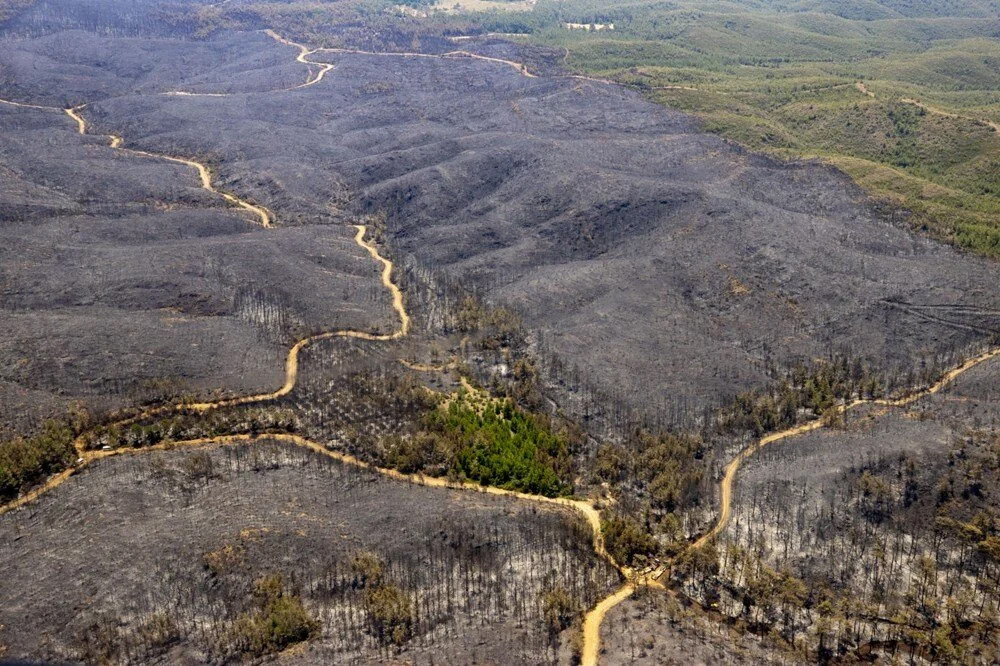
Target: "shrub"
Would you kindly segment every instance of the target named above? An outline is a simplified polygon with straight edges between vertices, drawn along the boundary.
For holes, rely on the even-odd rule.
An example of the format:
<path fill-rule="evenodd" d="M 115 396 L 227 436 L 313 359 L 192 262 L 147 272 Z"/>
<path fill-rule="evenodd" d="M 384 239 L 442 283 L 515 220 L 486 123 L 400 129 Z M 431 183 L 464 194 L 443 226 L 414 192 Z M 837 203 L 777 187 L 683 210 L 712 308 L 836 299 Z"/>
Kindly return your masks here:
<path fill-rule="evenodd" d="M 208 452 L 200 451 L 192 454 L 186 457 L 183 463 L 183 469 L 190 481 L 194 481 L 198 480 L 203 481 L 207 481 L 215 476 L 213 460 Z"/>
<path fill-rule="evenodd" d="M 352 560 L 351 567 L 355 575 L 353 585 L 356 588 L 363 588 L 376 586 L 382 581 L 383 568 L 383 564 L 376 554 L 369 552 L 361 552 L 354 556 Z"/>
<path fill-rule="evenodd" d="M 542 608 L 546 626 L 550 635 L 555 635 L 570 627 L 573 621 L 579 615 L 579 605 L 570 593 L 561 587 L 554 587 L 542 592 Z"/>
<path fill-rule="evenodd" d="M 319 630 L 319 624 L 308 612 L 297 595 L 290 594 L 285 590 L 280 575 L 265 576 L 256 584 L 256 595 L 259 607 L 255 612 L 242 615 L 230 629 L 229 644 L 232 652 L 258 656 L 278 652 L 292 645 L 309 639 Z"/>
<path fill-rule="evenodd" d="M 412 603 L 407 593 L 398 586 L 391 583 L 382 583 L 365 589 L 364 605 L 374 632 L 380 643 L 402 646 L 412 635 L 414 621 Z"/>

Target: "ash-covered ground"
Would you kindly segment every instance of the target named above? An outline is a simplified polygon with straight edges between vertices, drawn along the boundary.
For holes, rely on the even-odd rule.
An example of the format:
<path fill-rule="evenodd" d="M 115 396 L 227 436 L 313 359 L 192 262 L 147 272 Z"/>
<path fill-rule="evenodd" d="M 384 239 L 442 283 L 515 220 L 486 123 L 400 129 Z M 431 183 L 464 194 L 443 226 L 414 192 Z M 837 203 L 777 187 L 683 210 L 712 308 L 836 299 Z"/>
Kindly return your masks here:
<path fill-rule="evenodd" d="M 60 111 L 0 105 L 2 166 L 0 170 L 0 340 L 0 399 L 3 430 L 26 431 L 39 416 L 62 414 L 69 400 L 82 400 L 91 407 L 117 407 L 189 393 L 268 391 L 282 384 L 287 348 L 304 335 L 337 328 L 390 331 L 399 325 L 379 276 L 382 266 L 354 242 L 355 228 L 329 212 L 305 227 L 261 229 L 252 214 L 229 207 L 221 197 L 200 188 L 196 170 L 184 165 L 109 148 L 106 136 L 80 136 L 72 119 Z M 243 189 L 239 182 L 217 182 L 220 189 Z"/>
<path fill-rule="evenodd" d="M 240 656 L 229 643 L 242 613 L 252 612 L 253 587 L 262 577 L 276 574 L 320 624 L 306 651 L 288 656 L 296 663 L 380 663 L 397 658 L 408 663 L 540 663 L 556 656 L 542 616 L 542 593 L 556 586 L 571 591 L 584 609 L 618 585 L 618 572 L 592 552 L 590 528 L 572 511 L 467 491 L 433 489 L 395 481 L 287 445 L 258 443 L 243 446 L 142 453 L 101 461 L 28 507 L 0 516 L 0 560 L 5 581 L 0 592 L 0 658 L 94 663 L 102 659 L 130 663 L 220 663 Z M 378 641 L 353 560 L 369 553 L 382 561 L 384 582 L 404 591 L 411 608 L 410 638 L 403 649 Z M 160 616 L 170 617 L 169 632 L 151 635 L 147 629 Z"/>
<path fill-rule="evenodd" d="M 385 213 L 393 252 L 519 310 L 543 341 L 539 351 L 579 368 L 585 383 L 636 406 L 681 405 L 692 412 L 766 379 L 766 367 L 840 351 L 863 356 L 890 370 L 912 367 L 917 360 L 980 340 L 998 326 L 997 267 L 908 232 L 902 215 L 880 216 L 846 177 L 818 163 L 783 164 L 752 155 L 700 131 L 692 120 L 613 86 L 570 78 L 523 76 L 514 66 L 470 59 L 322 53 L 312 55 L 337 65 L 318 85 L 288 90 L 296 51 L 259 33 L 226 34 L 194 44 L 167 38 L 143 42 L 117 40 L 152 64 L 141 76 L 123 66 L 87 67 L 109 41 L 80 31 L 66 34 L 74 48 L 51 49 L 52 35 L 12 42 L 5 55 L 9 73 L 3 95 L 30 101 L 44 88 L 46 102 L 91 101 L 85 111 L 97 131 L 122 134 L 128 145 L 154 151 L 203 156 L 217 166 L 221 184 L 275 211 L 279 224 L 301 226 L 368 213 Z M 45 82 L 71 66 L 100 73 L 79 78 L 71 92 L 52 92 Z M 158 94 L 175 90 L 245 94 L 191 97 Z"/>

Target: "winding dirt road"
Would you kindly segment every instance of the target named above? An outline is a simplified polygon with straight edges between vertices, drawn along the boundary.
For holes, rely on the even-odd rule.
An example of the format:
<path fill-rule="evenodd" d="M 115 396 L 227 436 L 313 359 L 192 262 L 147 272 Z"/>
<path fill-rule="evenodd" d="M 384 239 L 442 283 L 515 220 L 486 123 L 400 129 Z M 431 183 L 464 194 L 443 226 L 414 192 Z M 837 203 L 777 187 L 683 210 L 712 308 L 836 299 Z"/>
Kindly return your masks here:
<path fill-rule="evenodd" d="M 283 44 L 297 48 L 299 51 L 296 61 L 306 65 L 308 69 L 308 74 L 305 82 L 287 90 L 291 90 L 308 87 L 319 83 L 329 71 L 333 70 L 335 66 L 333 64 L 310 60 L 308 57 L 320 49 L 311 49 L 301 44 L 285 38 L 270 29 L 263 31 L 273 39 Z M 313 70 L 313 66 L 318 68 L 314 74 Z"/>
<path fill-rule="evenodd" d="M 626 579 L 626 583 L 591 609 L 584 617 L 582 663 L 586 666 L 596 666 L 600 651 L 600 628 L 606 613 L 632 594 L 639 585 L 664 586 L 658 580 L 668 569 L 662 569 L 646 578 L 625 567 L 617 564 L 605 548 L 601 530 L 600 513 L 591 501 L 565 498 L 551 498 L 470 483 L 455 483 L 441 478 L 411 475 L 375 466 L 349 455 L 330 450 L 320 443 L 292 434 L 232 435 L 165 443 L 146 448 L 93 451 L 84 448 L 85 432 L 75 442 L 79 458 L 77 464 L 51 477 L 44 483 L 0 508 L 0 515 L 32 502 L 92 463 L 107 457 L 183 447 L 238 444 L 266 440 L 277 440 L 304 447 L 324 456 L 396 479 L 427 486 L 483 492 L 569 508 L 584 516 L 591 530 L 595 552 L 616 567 Z M 353 240 L 382 265 L 381 282 L 392 295 L 393 307 L 399 318 L 399 327 L 392 333 L 368 332 L 348 329 L 329 331 L 304 338 L 291 347 L 286 358 L 284 384 L 275 391 L 208 402 L 170 404 L 144 410 L 131 417 L 117 421 L 111 425 L 125 425 L 141 420 L 184 411 L 202 412 L 229 406 L 274 400 L 290 393 L 298 380 L 299 354 L 304 347 L 321 340 L 343 337 L 375 341 L 389 341 L 405 337 L 410 331 L 410 318 L 405 308 L 402 292 L 392 279 L 393 263 L 379 253 L 374 244 L 365 238 L 367 231 L 366 225 L 355 225 L 357 232 Z M 726 467 L 719 485 L 720 510 L 717 520 L 709 530 L 689 545 L 685 552 L 702 547 L 724 530 L 731 517 L 732 487 L 741 466 L 748 458 L 767 445 L 824 427 L 824 422 L 817 420 L 763 437 L 743 449 Z M 524 64 L 462 51 L 453 51 L 442 54 L 375 52 L 327 48 L 310 49 L 268 30 L 267 34 L 281 43 L 300 49 L 296 60 L 309 68 L 306 81 L 290 90 L 316 85 L 336 66 L 308 59 L 311 54 L 323 52 L 405 57 L 471 58 L 510 66 L 526 77 L 535 78 Z M 190 159 L 125 148 L 121 136 L 108 135 L 111 148 L 185 165 L 197 171 L 203 188 L 222 197 L 231 204 L 253 213 L 264 227 L 272 226 L 270 211 L 214 187 L 209 169 L 203 164 Z M 1000 347 L 988 351 L 951 370 L 932 386 L 899 399 L 857 400 L 842 406 L 843 412 L 864 404 L 905 406 L 939 391 L 964 372 L 1000 354 Z M 81 112 L 84 106 L 64 109 L 0 100 L 4 105 L 63 112 L 76 122 L 79 134 L 88 134 L 88 125 Z M 190 93 L 175 91 L 167 94 L 191 96 L 221 96 L 225 93 Z M 615 82 L 581 76 L 570 77 L 602 83 Z M 875 96 L 858 81 L 858 90 L 870 96 Z"/>
<path fill-rule="evenodd" d="M 294 61 L 307 65 L 307 76 L 305 82 L 291 87 L 265 92 L 286 92 L 308 87 L 316 84 L 323 80 L 326 74 L 336 68 L 333 64 L 308 59 L 311 54 L 323 49 L 311 49 L 301 43 L 295 42 L 282 36 L 270 29 L 265 29 L 263 33 L 282 44 L 296 48 L 299 52 Z M 226 97 L 253 93 L 190 92 L 186 91 L 169 91 L 160 94 L 171 96 L 198 97 Z"/>
<path fill-rule="evenodd" d="M 446 59 L 457 59 L 461 58 L 477 60 L 499 64 L 513 68 L 522 75 L 528 78 L 538 78 L 536 74 L 531 73 L 526 65 L 520 62 L 478 54 L 464 50 L 455 50 L 437 54 L 431 53 L 395 51 L 367 51 L 355 49 L 328 47 L 322 47 L 306 51 L 310 54 L 321 52 L 386 57 L 419 58 Z M 304 48 L 303 46 L 273 35 L 282 42 Z"/>
<path fill-rule="evenodd" d="M 733 484 L 740 468 L 747 459 L 768 445 L 822 428 L 826 425 L 823 420 L 818 419 L 768 435 L 756 441 L 741 451 L 726 467 L 719 485 L 719 495 L 720 511 L 716 523 L 688 547 L 685 552 L 697 549 L 705 545 L 723 531 L 731 518 Z M 923 398 L 937 393 L 965 372 L 993 358 L 1000 356 L 1000 347 L 988 350 L 945 373 L 936 383 L 927 388 L 896 399 L 857 399 L 840 407 L 843 413 L 863 405 L 876 405 L 892 407 L 902 407 L 907 406 Z"/>
<path fill-rule="evenodd" d="M 723 531 L 730 520 L 732 509 L 732 494 L 733 484 L 740 468 L 747 459 L 768 445 L 822 428 L 826 425 L 823 420 L 819 419 L 768 435 L 756 441 L 741 451 L 726 467 L 719 485 L 720 512 L 715 524 L 688 547 L 685 552 L 700 548 Z M 863 405 L 877 405 L 891 407 L 905 407 L 923 398 L 937 393 L 965 372 L 993 358 L 1000 356 L 1000 346 L 986 351 L 970 359 L 950 370 L 931 386 L 896 399 L 857 399 L 840 407 L 843 413 Z"/>
<path fill-rule="evenodd" d="M 164 154 L 123 147 L 124 141 L 120 135 L 108 134 L 109 148 L 123 151 L 134 155 L 167 161 L 179 164 L 195 169 L 199 176 L 202 189 L 221 197 L 234 206 L 252 213 L 258 220 L 261 226 L 266 228 L 271 227 L 271 213 L 264 207 L 252 204 L 232 194 L 216 188 L 212 181 L 211 173 L 207 166 L 195 160 Z M 87 105 L 65 108 L 29 104 L 0 99 L 0 104 L 17 107 L 63 113 L 73 120 L 77 126 L 77 132 L 82 135 L 88 135 L 88 125 L 81 112 Z"/>
<path fill-rule="evenodd" d="M 732 513 L 733 486 L 740 468 L 749 458 L 768 445 L 820 429 L 826 426 L 823 420 L 817 419 L 760 438 L 742 450 L 727 464 L 719 484 L 719 514 L 713 526 L 675 557 L 674 561 L 685 554 L 704 546 L 721 533 L 729 523 Z M 665 588 L 659 579 L 670 570 L 670 562 L 647 579 L 628 576 L 626 569 L 627 582 L 613 594 L 600 602 L 585 616 L 583 628 L 584 635 L 583 666 L 596 666 L 599 660 L 600 644 L 600 627 L 607 613 L 620 603 L 632 595 L 637 588 L 644 585 Z M 842 406 L 840 411 L 844 412 L 866 404 L 893 407 L 903 407 L 940 391 L 963 373 L 989 360 L 1000 356 L 1000 346 L 986 351 L 950 370 L 931 386 L 896 399 L 858 399 Z"/>
<path fill-rule="evenodd" d="M 95 462 L 110 457 L 210 445 L 230 445 L 263 441 L 278 441 L 293 444 L 310 450 L 339 462 L 375 472 L 392 479 L 429 487 L 471 491 L 568 508 L 582 515 L 587 521 L 594 535 L 593 546 L 599 555 L 611 559 L 604 549 L 601 536 L 599 512 L 588 501 L 563 498 L 553 498 L 535 495 L 467 482 L 450 481 L 446 478 L 404 473 L 388 468 L 382 468 L 345 453 L 332 450 L 321 443 L 293 434 L 277 433 L 256 435 L 246 434 L 226 435 L 163 443 L 141 448 L 125 448 L 82 452 L 81 459 L 76 466 L 50 478 L 46 483 L 12 502 L 0 507 L 0 515 L 31 502 L 61 484 L 68 478 Z"/>
<path fill-rule="evenodd" d="M 975 118 L 947 111 L 921 102 L 915 99 L 909 98 L 900 98 L 900 102 L 916 106 L 928 113 L 945 117 L 967 120 L 979 124 L 987 126 L 995 132 L 1000 132 L 1000 124 L 987 119 Z"/>
<path fill-rule="evenodd" d="M 123 147 L 124 139 L 118 135 L 108 134 L 109 146 L 114 149 L 122 150 L 131 154 L 163 160 L 184 165 L 194 169 L 198 173 L 202 188 L 221 197 L 231 204 L 255 214 L 263 228 L 271 227 L 271 216 L 268 210 L 263 207 L 252 204 L 234 195 L 216 188 L 213 184 L 211 174 L 207 166 L 195 160 Z M 66 114 L 78 124 L 78 133 L 82 135 L 88 134 L 88 128 L 85 118 L 80 114 L 85 105 L 81 105 L 63 110 Z"/>
<path fill-rule="evenodd" d="M 397 339 L 408 334 L 411 320 L 404 306 L 402 292 L 392 280 L 393 263 L 382 256 L 371 242 L 365 239 L 367 229 L 365 225 L 355 225 L 357 232 L 354 238 L 355 242 L 366 250 L 373 258 L 382 263 L 381 282 L 392 294 L 393 306 L 399 317 L 400 327 L 392 333 L 381 334 L 345 329 L 326 332 L 304 338 L 291 347 L 286 358 L 286 377 L 283 385 L 275 391 L 262 394 L 255 394 L 210 402 L 169 404 L 143 410 L 130 417 L 114 421 L 106 426 L 123 426 L 151 418 L 189 411 L 202 412 L 229 406 L 273 400 L 288 394 L 295 388 L 298 375 L 298 355 L 303 348 L 316 341 L 338 337 L 347 337 L 367 340 L 386 341 Z M 77 465 L 51 477 L 44 483 L 5 505 L 0 506 L 0 515 L 31 502 L 40 496 L 65 482 L 68 478 L 94 461 L 120 452 L 119 450 L 105 451 L 92 451 L 85 448 L 88 431 L 79 435 L 74 443 L 78 457 Z M 588 514 L 588 521 L 600 536 L 599 517 L 595 520 Z M 226 440 L 226 437 L 191 441 L 202 443 Z M 343 460 L 348 463 L 353 459 L 348 456 Z M 592 506 L 587 505 L 592 513 L 597 514 Z M 539 497 L 540 501 L 550 498 Z"/>

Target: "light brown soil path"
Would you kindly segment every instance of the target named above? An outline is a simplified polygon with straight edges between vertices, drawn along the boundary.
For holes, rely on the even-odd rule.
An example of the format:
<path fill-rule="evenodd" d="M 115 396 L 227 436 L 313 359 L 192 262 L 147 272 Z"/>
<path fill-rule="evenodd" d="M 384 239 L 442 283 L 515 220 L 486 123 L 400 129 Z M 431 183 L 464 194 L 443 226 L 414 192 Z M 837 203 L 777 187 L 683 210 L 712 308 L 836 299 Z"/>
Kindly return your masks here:
<path fill-rule="evenodd" d="M 229 203 L 252 213 L 257 217 L 261 225 L 266 228 L 271 226 L 271 216 L 268 210 L 263 207 L 252 204 L 234 195 L 216 188 L 213 184 L 210 171 L 204 164 L 190 159 L 123 147 L 124 140 L 119 135 L 108 135 L 111 148 L 121 150 L 136 155 L 164 160 L 184 165 L 194 169 L 198 174 L 202 188 L 225 199 Z M 64 109 L 65 113 L 77 123 L 79 134 L 84 135 L 88 134 L 88 127 L 86 121 L 81 112 L 85 105 Z"/>
<path fill-rule="evenodd" d="M 297 48 L 299 51 L 296 61 L 308 66 L 308 74 L 305 82 L 289 90 L 302 88 L 314 85 L 320 82 L 328 72 L 336 67 L 332 64 L 309 60 L 309 56 L 316 52 L 319 49 L 311 49 L 301 44 L 285 38 L 270 29 L 263 31 L 270 37 L 283 44 Z M 314 66 L 318 68 L 316 72 L 312 71 Z"/>
<path fill-rule="evenodd" d="M 915 99 L 909 98 L 900 98 L 900 101 L 904 103 L 914 105 L 928 113 L 941 116 L 958 119 L 962 119 L 988 126 L 995 132 L 1000 132 L 1000 124 L 987 119 L 975 118 L 954 113 L 923 103 Z"/>
<path fill-rule="evenodd" d="M 478 54 L 464 50 L 455 50 L 437 54 L 416 52 L 390 51 L 367 51 L 356 49 L 329 47 L 315 48 L 310 53 L 324 52 L 385 57 L 420 58 L 447 59 L 465 58 L 500 64 L 513 68 L 522 75 L 528 78 L 538 78 L 538 76 L 532 73 L 524 63 Z M 576 78 L 587 78 L 585 77 L 572 77 Z"/>
<path fill-rule="evenodd" d="M 271 226 L 272 217 L 269 211 L 261 206 L 255 205 L 232 194 L 216 188 L 213 183 L 211 173 L 206 165 L 191 159 L 164 154 L 123 147 L 124 141 L 120 135 L 108 134 L 109 147 L 135 155 L 168 161 L 192 168 L 197 172 L 202 188 L 224 199 L 235 207 L 241 208 L 253 214 L 257 219 L 262 227 L 266 228 Z M 81 112 L 87 105 L 81 105 L 69 108 L 63 108 L 15 102 L 0 99 L 0 104 L 11 106 L 64 113 L 76 123 L 78 133 L 82 135 L 88 135 L 88 125 Z"/>
<path fill-rule="evenodd" d="M 899 98 L 900 102 L 912 105 L 922 109 L 926 112 L 932 114 L 950 118 L 961 119 L 984 125 L 990 128 L 995 132 L 1000 133 L 1000 123 L 995 122 L 984 118 L 977 118 L 952 112 L 924 103 L 912 98 Z M 877 97 L 872 91 L 870 91 L 862 81 L 856 81 L 855 86 L 859 92 L 871 98 Z"/>
<path fill-rule="evenodd" d="M 12 502 L 0 507 L 0 515 L 31 502 L 64 482 L 68 478 L 95 462 L 110 457 L 209 445 L 229 445 L 262 441 L 279 441 L 303 447 L 339 462 L 375 472 L 392 479 L 430 487 L 472 491 L 568 508 L 581 515 L 586 519 L 594 536 L 593 545 L 599 556 L 608 557 L 601 538 L 599 513 L 590 502 L 584 500 L 536 495 L 468 482 L 455 482 L 445 478 L 403 473 L 393 469 L 379 467 L 348 454 L 332 450 L 321 443 L 295 434 L 276 433 L 255 435 L 247 434 L 226 435 L 179 441 L 168 441 L 142 448 L 125 448 L 83 452 L 80 461 L 72 468 L 50 478 L 46 483 Z"/>
<path fill-rule="evenodd" d="M 92 451 L 82 449 L 82 436 L 77 440 L 79 459 L 76 465 L 50 478 L 43 484 L 0 508 L 0 515 L 33 501 L 94 461 L 114 455 L 187 446 L 221 445 L 269 439 L 283 441 L 306 447 L 328 457 L 398 479 L 435 487 L 472 490 L 572 508 L 585 517 L 592 532 L 595 552 L 618 568 L 627 582 L 614 593 L 597 604 L 584 617 L 582 662 L 584 666 L 596 666 L 600 648 L 600 626 L 607 612 L 629 596 L 641 585 L 663 586 L 658 580 L 667 569 L 661 569 L 648 578 L 617 564 L 605 548 L 601 531 L 600 513 L 591 501 L 563 498 L 552 498 L 468 483 L 460 484 L 439 478 L 404 474 L 395 470 L 380 468 L 296 435 L 275 434 L 258 436 L 234 435 L 166 443 L 147 448 Z M 299 352 L 313 342 L 340 336 L 375 341 L 388 341 L 404 337 L 409 331 L 410 319 L 404 307 L 402 293 L 392 280 L 392 262 L 380 255 L 376 247 L 365 239 L 366 226 L 356 225 L 355 241 L 383 265 L 382 282 L 392 295 L 394 308 L 400 317 L 400 326 L 395 332 L 385 334 L 351 330 L 329 331 L 299 340 L 287 353 L 285 383 L 276 391 L 202 403 L 179 403 L 145 410 L 115 424 L 123 425 L 144 419 L 184 411 L 206 411 L 222 407 L 272 400 L 291 393 L 297 381 Z M 701 547 L 724 530 L 731 516 L 732 487 L 740 467 L 748 458 L 766 445 L 824 427 L 824 422 L 817 420 L 766 436 L 745 448 L 727 465 L 720 483 L 720 512 L 715 524 L 688 547 L 685 552 Z M 433 54 L 398 52 L 370 52 L 348 49 L 324 48 L 310 49 L 268 30 L 268 35 L 282 43 L 299 49 L 298 61 L 310 67 L 307 80 L 292 90 L 318 84 L 335 65 L 309 60 L 308 56 L 321 51 L 392 57 L 472 58 L 511 66 L 525 77 L 536 78 L 523 63 L 461 51 Z M 271 225 L 269 211 L 214 188 L 207 166 L 193 160 L 123 148 L 121 136 L 109 135 L 110 147 L 145 156 L 158 158 L 186 165 L 197 170 L 203 188 L 221 196 L 231 203 L 256 214 L 265 228 Z M 938 391 L 968 369 L 1000 354 L 1000 347 L 986 352 L 949 371 L 933 386 L 898 399 L 856 400 L 843 406 L 843 412 L 864 404 L 904 406 Z M 80 112 L 83 106 L 62 110 L 77 123 L 79 134 L 87 134 L 87 124 Z M 0 100 L 4 104 L 38 109 L 59 110 L 54 108 Z M 223 93 L 188 93 L 177 91 L 166 94 L 219 96 Z M 860 81 L 855 85 L 862 94 L 875 97 Z M 582 76 L 572 78 L 612 84 L 616 82 Z M 915 101 L 903 99 L 935 113 L 940 112 Z M 940 114 L 958 117 L 945 111 Z M 995 129 L 997 124 L 986 122 Z"/>
<path fill-rule="evenodd" d="M 724 530 L 730 520 L 732 508 L 732 488 L 738 472 L 743 463 L 751 456 L 766 446 L 773 443 L 823 428 L 825 424 L 823 420 L 819 419 L 765 436 L 744 449 L 727 465 L 719 485 L 720 505 L 720 512 L 715 524 L 688 547 L 688 551 L 702 547 Z M 892 407 L 901 407 L 909 405 L 923 398 L 937 393 L 965 372 L 993 358 L 1000 356 L 1000 347 L 988 350 L 968 360 L 944 374 L 937 382 L 925 389 L 912 392 L 904 397 L 893 399 L 857 399 L 842 406 L 840 411 L 844 412 L 863 405 L 878 405 Z"/>
<path fill-rule="evenodd" d="M 312 86 L 322 81 L 326 74 L 335 68 L 333 64 L 308 59 L 308 57 L 320 49 L 310 49 L 304 45 L 293 41 L 282 36 L 270 29 L 265 29 L 264 33 L 273 39 L 284 45 L 296 48 L 299 52 L 294 60 L 307 66 L 307 76 L 305 82 L 294 86 L 268 92 L 284 92 Z M 173 96 L 198 97 L 225 97 L 243 94 L 255 94 L 253 93 L 214 93 L 179 91 L 169 91 L 161 94 Z"/>
<path fill-rule="evenodd" d="M 826 424 L 823 420 L 817 419 L 766 436 L 752 443 L 737 454 L 726 467 L 719 485 L 719 515 L 710 529 L 693 542 L 674 559 L 693 550 L 703 547 L 723 531 L 731 518 L 733 486 L 740 468 L 749 458 L 767 445 L 823 428 Z M 598 662 L 600 646 L 600 625 L 607 612 L 627 598 L 641 585 L 652 585 L 663 587 L 659 580 L 669 569 L 669 565 L 656 571 L 649 580 L 631 580 L 613 594 L 600 602 L 584 618 L 584 637 L 583 666 L 595 666 Z M 1000 347 L 990 349 L 950 370 L 928 388 L 910 393 L 903 397 L 891 399 L 857 399 L 840 407 L 844 412 L 866 404 L 893 407 L 903 407 L 940 391 L 963 373 L 995 357 L 1000 357 Z"/>
<path fill-rule="evenodd" d="M 274 391 L 240 396 L 213 401 L 173 403 L 144 409 L 131 416 L 114 421 L 108 426 L 123 426 L 147 419 L 183 412 L 205 412 L 220 408 L 273 400 L 289 394 L 297 383 L 299 368 L 299 354 L 306 347 L 318 341 L 336 338 L 349 338 L 373 341 L 390 341 L 404 337 L 410 332 L 411 320 L 404 304 L 402 290 L 392 281 L 393 263 L 381 255 L 375 245 L 366 239 L 367 225 L 354 225 L 357 231 L 354 237 L 355 242 L 364 249 L 376 260 L 382 264 L 381 283 L 391 293 L 393 306 L 399 318 L 399 327 L 391 333 L 377 333 L 348 329 L 341 329 L 324 332 L 303 338 L 294 344 L 286 355 L 284 384 Z"/>
<path fill-rule="evenodd" d="M 324 332 L 304 338 L 291 347 L 286 358 L 285 383 L 276 391 L 211 402 L 185 403 L 171 408 L 195 411 L 206 411 L 222 407 L 272 400 L 288 394 L 294 389 L 297 381 L 299 364 L 298 359 L 301 350 L 315 342 L 333 338 L 351 338 L 372 341 L 389 341 L 401 338 L 408 334 L 410 327 L 410 318 L 404 306 L 402 290 L 392 281 L 393 262 L 381 255 L 373 244 L 365 238 L 367 229 L 365 225 L 355 225 L 357 232 L 353 240 L 362 247 L 376 260 L 382 263 L 381 283 L 391 293 L 393 306 L 399 318 L 399 328 L 393 332 L 382 334 L 348 329 Z M 147 413 L 138 418 L 145 418 L 154 414 Z"/>
<path fill-rule="evenodd" d="M 399 317 L 399 328 L 392 333 L 380 334 L 347 329 L 331 331 L 304 338 L 291 347 L 286 358 L 286 376 L 284 384 L 274 392 L 243 396 L 211 402 L 169 404 L 143 410 L 133 416 L 112 422 L 109 426 L 123 426 L 150 418 L 191 411 L 204 412 L 223 407 L 272 400 L 288 394 L 293 390 L 297 381 L 299 352 L 308 345 L 319 340 L 342 337 L 379 341 L 387 341 L 401 338 L 408 334 L 411 320 L 404 304 L 402 291 L 392 280 L 393 263 L 381 255 L 373 243 L 365 238 L 367 230 L 366 225 L 355 225 L 357 230 L 354 240 L 382 265 L 381 282 L 392 294 L 393 306 Z M 88 433 L 84 432 L 76 439 L 75 444 L 78 460 L 75 466 L 51 477 L 44 483 L 12 501 L 0 507 L 0 515 L 31 502 L 41 495 L 65 482 L 68 478 L 94 460 L 116 453 L 116 451 L 93 451 L 86 449 L 85 442 Z M 588 521 L 593 526 L 595 520 L 588 515 Z M 599 536 L 599 518 L 596 518 L 597 533 Z M 597 511 L 590 507 L 596 517 Z"/>
<path fill-rule="evenodd" d="M 585 615 L 583 625 L 583 645 L 581 657 L 581 666 L 596 666 L 599 660 L 600 644 L 600 629 L 607 612 L 632 595 L 636 588 L 635 583 L 627 582 L 611 595 L 602 600 Z"/>
<path fill-rule="evenodd" d="M 32 104 L 16 102 L 13 101 L 0 99 L 0 104 L 16 107 L 52 111 L 61 111 L 63 110 L 56 107 L 52 107 Z"/>
<path fill-rule="evenodd" d="M 867 88 L 863 81 L 857 81 L 855 84 L 855 88 L 861 93 L 871 98 L 875 98 L 875 94 Z"/>

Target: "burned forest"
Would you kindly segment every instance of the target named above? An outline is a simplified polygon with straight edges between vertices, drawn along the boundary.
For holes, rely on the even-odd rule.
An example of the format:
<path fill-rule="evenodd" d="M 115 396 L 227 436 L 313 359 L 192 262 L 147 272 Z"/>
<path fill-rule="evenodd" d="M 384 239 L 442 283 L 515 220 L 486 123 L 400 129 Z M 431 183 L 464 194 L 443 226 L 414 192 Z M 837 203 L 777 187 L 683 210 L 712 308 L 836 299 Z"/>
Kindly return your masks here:
<path fill-rule="evenodd" d="M 0 0 L 0 662 L 96 664 L 992 664 L 1000 660 L 1000 207 L 996 2 L 678 2 L 298 0 Z"/>

